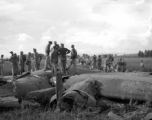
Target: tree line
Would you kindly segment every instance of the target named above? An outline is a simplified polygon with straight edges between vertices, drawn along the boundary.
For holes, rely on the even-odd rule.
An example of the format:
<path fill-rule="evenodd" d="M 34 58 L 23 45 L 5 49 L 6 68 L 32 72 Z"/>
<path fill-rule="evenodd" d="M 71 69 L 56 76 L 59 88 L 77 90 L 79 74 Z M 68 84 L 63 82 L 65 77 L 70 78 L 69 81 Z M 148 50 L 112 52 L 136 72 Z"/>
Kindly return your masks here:
<path fill-rule="evenodd" d="M 138 57 L 152 57 L 152 50 L 147 50 L 143 51 L 139 51 L 138 53 Z"/>

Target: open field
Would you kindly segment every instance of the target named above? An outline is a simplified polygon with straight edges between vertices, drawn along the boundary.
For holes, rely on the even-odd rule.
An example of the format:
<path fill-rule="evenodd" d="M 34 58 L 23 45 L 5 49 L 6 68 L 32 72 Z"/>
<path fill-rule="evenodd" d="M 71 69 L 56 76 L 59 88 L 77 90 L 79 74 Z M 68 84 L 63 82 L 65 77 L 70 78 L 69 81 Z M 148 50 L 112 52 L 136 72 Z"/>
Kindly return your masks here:
<path fill-rule="evenodd" d="M 152 58 L 141 58 L 135 57 L 137 58 L 133 58 L 127 57 L 129 58 L 124 58 L 127 64 L 127 70 L 131 72 L 134 71 L 140 71 L 141 69 L 140 68 L 140 64 L 141 60 L 143 60 L 145 65 L 144 73 L 145 72 L 152 72 Z M 11 67 L 10 62 L 6 61 L 4 67 L 4 73 L 7 74 L 11 74 Z M 44 65 L 44 61 L 46 60 L 42 60 L 41 63 L 41 64 L 40 68 L 43 69 Z M 116 60 L 114 61 L 117 61 L 118 57 L 114 59 Z M 32 68 L 34 68 L 34 64 L 32 64 Z M 68 64 L 69 62 L 71 60 L 68 60 Z M 28 69 L 26 67 L 25 65 L 25 69 Z"/>
<path fill-rule="evenodd" d="M 136 57 L 134 58 L 126 57 L 128 58 L 124 58 L 127 64 L 127 70 L 130 71 L 140 71 L 141 70 L 140 67 L 140 63 L 142 59 L 144 62 L 145 67 L 144 72 L 152 72 L 152 58 L 140 58 Z M 115 58 L 116 61 L 118 58 Z"/>
<path fill-rule="evenodd" d="M 109 111 L 105 111 L 104 113 L 100 114 L 94 114 L 92 111 L 92 113 L 87 110 L 83 111 L 76 111 L 68 113 L 69 112 L 64 112 L 60 113 L 57 111 L 53 111 L 50 109 L 37 108 L 27 107 L 28 108 L 20 109 L 14 109 L 7 111 L 3 111 L 3 113 L 0 109 L 0 120 L 44 120 L 42 119 L 47 120 L 112 120 L 109 118 L 107 118 L 107 113 L 108 115 Z M 125 58 L 125 59 L 127 63 L 127 69 L 129 69 L 131 71 L 139 71 L 140 69 L 139 65 L 140 63 L 141 58 Z M 152 67 L 152 59 L 150 58 L 142 58 L 143 61 L 144 59 L 145 67 L 148 69 L 146 70 L 150 70 Z M 94 72 L 89 70 L 87 71 L 85 70 L 89 68 L 87 66 L 79 65 L 78 64 L 79 72 L 80 70 L 82 74 L 86 72 L 89 73 Z M 5 67 L 5 69 L 4 69 L 6 73 L 11 73 L 11 66 L 9 62 L 6 62 Z M 41 63 L 41 68 L 43 68 L 44 64 L 44 59 Z M 139 120 L 140 116 L 136 118 L 138 119 L 133 119 L 135 120 Z M 102 74 L 107 74 L 109 77 L 109 74 L 105 73 L 99 73 Z M 128 73 L 118 73 L 119 74 L 126 74 Z M 116 73 L 112 73 L 112 74 L 116 74 Z M 129 73 L 128 74 L 132 74 L 133 73 Z M 116 60 L 118 59 L 117 57 Z M 72 80 L 71 82 L 73 82 Z M 96 111 L 98 111 L 97 109 Z"/>

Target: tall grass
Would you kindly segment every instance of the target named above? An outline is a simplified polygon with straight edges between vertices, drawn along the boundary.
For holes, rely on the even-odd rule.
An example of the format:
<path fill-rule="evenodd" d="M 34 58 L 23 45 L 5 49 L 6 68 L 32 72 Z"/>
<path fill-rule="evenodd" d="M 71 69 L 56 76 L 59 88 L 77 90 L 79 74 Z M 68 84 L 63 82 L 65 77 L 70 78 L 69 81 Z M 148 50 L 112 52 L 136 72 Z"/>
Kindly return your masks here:
<path fill-rule="evenodd" d="M 53 111 L 49 109 L 50 110 L 40 109 L 41 108 L 37 109 L 27 108 L 22 110 L 18 109 L 7 112 L 0 113 L 0 120 L 110 120 L 105 116 L 108 114 L 97 114 L 99 115 L 92 113 L 94 114 L 89 113 L 86 111 L 81 111 L 69 112 L 65 112 Z"/>

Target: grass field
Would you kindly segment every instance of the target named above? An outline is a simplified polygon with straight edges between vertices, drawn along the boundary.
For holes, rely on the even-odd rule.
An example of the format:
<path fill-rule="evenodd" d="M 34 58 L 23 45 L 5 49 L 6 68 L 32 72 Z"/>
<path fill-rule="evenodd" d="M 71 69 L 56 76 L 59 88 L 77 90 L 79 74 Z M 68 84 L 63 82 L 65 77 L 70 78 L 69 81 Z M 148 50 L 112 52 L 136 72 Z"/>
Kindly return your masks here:
<path fill-rule="evenodd" d="M 127 64 L 127 70 L 131 72 L 134 71 L 140 71 L 140 64 L 141 60 L 143 60 L 145 65 L 144 73 L 145 72 L 152 72 L 152 58 L 140 58 L 136 57 L 137 58 L 131 58 L 127 57 L 129 58 L 124 58 Z M 4 72 L 7 76 L 8 73 L 10 76 L 11 72 L 11 66 L 10 62 L 6 61 L 4 67 Z M 41 63 L 40 68 L 43 69 L 44 67 L 44 61 L 46 60 L 42 60 Z M 118 57 L 114 59 L 116 60 L 114 61 L 117 61 Z M 32 68 L 34 68 L 34 64 L 32 64 Z M 25 65 L 25 71 L 27 69 Z M 69 64 L 69 59 L 68 62 Z"/>
<path fill-rule="evenodd" d="M 144 62 L 145 67 L 144 72 L 152 72 L 152 58 L 137 58 L 139 57 L 133 58 L 131 58 L 127 57 L 129 58 L 124 58 L 127 64 L 127 70 L 131 72 L 132 71 L 140 71 L 141 70 L 140 67 L 140 63 L 142 59 Z M 117 57 L 116 60 L 118 59 Z"/>
<path fill-rule="evenodd" d="M 60 113 L 56 111 L 52 111 L 51 109 L 46 109 L 48 110 L 41 108 L 25 108 L 23 109 L 14 109 L 7 111 L 3 111 L 3 113 L 0 109 L 0 120 L 111 120 L 111 119 L 107 117 L 108 111 L 104 113 L 95 115 L 91 113 L 86 110 L 87 111 L 79 111 L 69 112 L 71 113 L 64 112 Z M 127 69 L 130 71 L 140 71 L 140 67 L 139 67 L 141 59 L 142 61 L 143 59 L 145 66 L 145 71 L 151 71 L 152 73 L 152 58 L 125 58 L 125 60 L 127 63 Z M 9 62 L 6 62 L 5 65 L 4 70 L 6 74 L 10 73 L 11 75 L 11 66 Z M 89 69 L 88 68 L 87 66 L 79 65 L 77 66 L 82 69 L 78 69 L 82 72 L 80 73 L 86 72 L 86 70 L 84 72 L 83 69 Z M 41 70 L 44 66 L 44 59 L 41 63 Z M 140 120 L 139 116 L 138 118 L 134 119 L 135 120 Z M 115 58 L 116 61 L 119 58 Z M 87 72 L 89 72 L 88 70 Z M 69 64 L 69 61 L 68 62 Z M 32 65 L 33 67 L 33 64 Z"/>

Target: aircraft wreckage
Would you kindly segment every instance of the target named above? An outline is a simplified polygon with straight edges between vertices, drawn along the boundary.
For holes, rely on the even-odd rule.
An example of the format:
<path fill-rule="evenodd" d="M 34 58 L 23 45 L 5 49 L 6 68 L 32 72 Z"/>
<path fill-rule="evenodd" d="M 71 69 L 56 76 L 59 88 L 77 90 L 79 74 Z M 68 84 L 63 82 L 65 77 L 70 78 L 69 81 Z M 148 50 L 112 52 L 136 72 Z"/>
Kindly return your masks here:
<path fill-rule="evenodd" d="M 139 72 L 141 73 L 94 73 L 84 74 L 73 76 L 65 76 L 60 79 L 63 83 L 63 89 L 61 85 L 62 95 L 60 99 L 60 104 L 63 108 L 63 110 L 65 106 L 64 104 L 68 105 L 68 107 L 72 108 L 74 104 L 78 106 L 80 106 L 84 108 L 89 107 L 95 107 L 97 106 L 97 102 L 100 98 L 104 98 L 114 100 L 114 99 L 119 100 L 143 101 L 146 102 L 151 103 L 152 99 L 152 74 L 150 73 L 143 73 Z M 11 82 L 5 84 L 1 86 L 0 87 L 1 94 L 0 97 L 12 95 L 19 99 L 19 103 L 20 102 L 25 99 L 26 100 L 33 100 L 41 104 L 50 104 L 50 105 L 54 104 L 57 100 L 56 93 L 57 93 L 56 88 L 56 78 L 51 71 L 46 71 L 40 70 L 31 73 L 27 73 L 19 77 Z"/>

